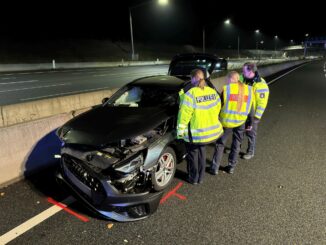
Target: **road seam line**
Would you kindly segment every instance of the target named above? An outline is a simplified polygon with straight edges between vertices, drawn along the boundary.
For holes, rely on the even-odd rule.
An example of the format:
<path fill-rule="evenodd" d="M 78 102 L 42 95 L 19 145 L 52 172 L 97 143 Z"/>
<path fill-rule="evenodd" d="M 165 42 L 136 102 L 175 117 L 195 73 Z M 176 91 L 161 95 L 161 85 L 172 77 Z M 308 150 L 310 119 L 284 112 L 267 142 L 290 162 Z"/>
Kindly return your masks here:
<path fill-rule="evenodd" d="M 18 237 L 34 227 L 47 219 L 57 213 L 63 210 L 61 207 L 54 205 L 53 206 L 47 209 L 41 213 L 37 215 L 26 221 L 20 225 L 9 231 L 1 236 L 0 237 L 0 244 L 6 244 Z M 61 205 L 67 206 L 71 204 L 76 200 L 70 196 L 60 203 L 63 204 Z"/>

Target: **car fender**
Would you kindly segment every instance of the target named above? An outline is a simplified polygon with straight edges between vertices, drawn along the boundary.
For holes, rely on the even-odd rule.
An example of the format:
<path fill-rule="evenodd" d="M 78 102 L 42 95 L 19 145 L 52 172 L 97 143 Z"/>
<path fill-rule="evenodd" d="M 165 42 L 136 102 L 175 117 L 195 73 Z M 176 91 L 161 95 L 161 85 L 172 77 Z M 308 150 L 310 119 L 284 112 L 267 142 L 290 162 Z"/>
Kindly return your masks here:
<path fill-rule="evenodd" d="M 158 160 L 160 156 L 166 147 L 168 147 L 171 142 L 175 140 L 175 138 L 172 132 L 170 132 L 163 135 L 163 136 L 148 147 L 147 152 L 144 163 L 144 170 L 148 170 L 152 168 L 157 165 Z"/>

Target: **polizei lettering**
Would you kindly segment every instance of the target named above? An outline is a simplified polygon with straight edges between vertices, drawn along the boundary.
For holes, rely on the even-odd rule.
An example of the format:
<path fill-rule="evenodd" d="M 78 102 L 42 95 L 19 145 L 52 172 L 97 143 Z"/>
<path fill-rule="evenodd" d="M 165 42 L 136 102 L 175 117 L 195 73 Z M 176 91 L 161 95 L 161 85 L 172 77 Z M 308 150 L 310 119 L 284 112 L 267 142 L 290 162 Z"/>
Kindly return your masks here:
<path fill-rule="evenodd" d="M 196 102 L 199 103 L 205 102 L 208 101 L 216 100 L 216 96 L 215 94 L 211 94 L 211 95 L 200 96 L 196 97 Z"/>

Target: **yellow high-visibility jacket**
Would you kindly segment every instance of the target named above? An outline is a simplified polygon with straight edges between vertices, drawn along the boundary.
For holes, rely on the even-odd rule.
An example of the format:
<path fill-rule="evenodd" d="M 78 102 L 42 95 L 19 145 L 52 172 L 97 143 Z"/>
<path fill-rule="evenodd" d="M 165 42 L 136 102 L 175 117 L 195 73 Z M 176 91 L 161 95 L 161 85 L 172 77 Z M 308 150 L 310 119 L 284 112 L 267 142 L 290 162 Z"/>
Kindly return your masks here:
<path fill-rule="evenodd" d="M 247 85 L 243 84 L 244 87 L 243 94 L 239 94 L 239 89 L 241 84 L 237 83 L 234 83 L 223 86 L 223 106 L 220 115 L 220 120 L 223 126 L 227 128 L 234 128 L 240 126 L 245 123 L 252 107 L 254 94 L 253 93 L 252 87 Z M 242 99 L 242 104 L 238 104 L 238 96 L 242 96 L 241 101 Z"/>
<path fill-rule="evenodd" d="M 181 104 L 179 109 L 178 118 L 177 132 L 178 138 L 182 138 L 187 142 L 198 144 L 209 143 L 217 140 L 223 132 L 223 129 L 218 117 L 221 107 L 221 101 L 219 96 L 215 90 L 205 85 L 204 90 L 198 87 L 194 87 L 189 90 L 185 94 L 179 93 L 182 97 Z"/>
<path fill-rule="evenodd" d="M 262 116 L 267 106 L 269 97 L 269 88 L 266 82 L 263 78 L 260 78 L 260 81 L 254 81 L 254 83 L 252 84 L 254 95 L 254 102 L 253 104 L 255 112 L 254 117 L 260 119 L 261 119 Z M 246 84 L 246 80 L 244 78 L 242 74 L 240 77 L 240 81 Z"/>

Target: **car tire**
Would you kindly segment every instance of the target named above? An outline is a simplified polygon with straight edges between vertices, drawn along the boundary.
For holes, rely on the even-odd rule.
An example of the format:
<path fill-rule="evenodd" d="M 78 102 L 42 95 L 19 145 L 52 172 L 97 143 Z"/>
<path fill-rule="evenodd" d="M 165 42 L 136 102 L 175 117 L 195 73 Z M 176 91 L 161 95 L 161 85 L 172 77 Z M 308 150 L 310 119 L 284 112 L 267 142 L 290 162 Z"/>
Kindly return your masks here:
<path fill-rule="evenodd" d="M 157 166 L 154 171 L 153 171 L 151 180 L 152 182 L 153 189 L 156 191 L 160 191 L 164 189 L 171 184 L 172 181 L 176 171 L 176 163 L 177 165 L 176 155 L 174 151 L 171 147 L 166 147 L 162 153 L 161 154 L 159 158 Z"/>

